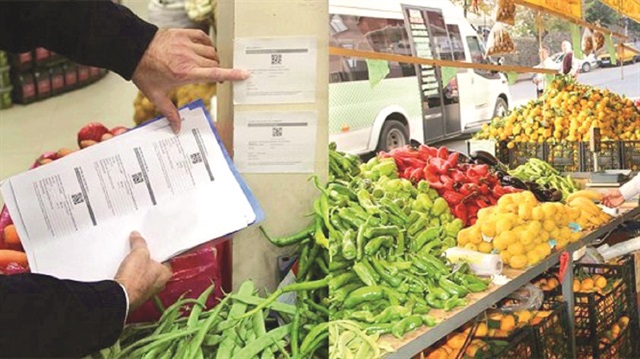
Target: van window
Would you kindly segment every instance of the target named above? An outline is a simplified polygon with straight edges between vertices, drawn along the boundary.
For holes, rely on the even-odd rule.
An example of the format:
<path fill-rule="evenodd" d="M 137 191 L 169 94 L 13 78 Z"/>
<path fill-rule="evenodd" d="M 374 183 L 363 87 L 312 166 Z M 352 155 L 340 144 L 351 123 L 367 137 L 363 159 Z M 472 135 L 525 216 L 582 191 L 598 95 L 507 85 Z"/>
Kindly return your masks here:
<path fill-rule="evenodd" d="M 388 19 L 369 17 L 363 17 L 347 15 L 332 15 L 330 19 L 330 46 L 369 51 L 411 56 L 411 49 L 403 20 Z M 335 56 L 330 56 L 330 83 L 368 80 L 368 73 L 365 59 L 346 58 Z M 411 64 L 389 62 L 389 73 L 386 78 L 393 78 L 415 76 L 415 66 Z"/>
<path fill-rule="evenodd" d="M 451 50 L 453 54 L 453 59 L 456 61 L 465 61 L 465 54 L 462 40 L 460 32 L 458 25 L 453 25 L 449 24 L 447 27 L 449 34 L 450 41 L 451 45 Z"/>
<path fill-rule="evenodd" d="M 483 47 L 476 36 L 468 36 L 466 38 L 470 53 L 471 59 L 473 63 L 488 64 L 489 62 L 484 55 L 485 52 Z M 498 74 L 487 70 L 475 69 L 474 68 L 474 72 L 484 77 L 491 78 L 501 78 Z"/>

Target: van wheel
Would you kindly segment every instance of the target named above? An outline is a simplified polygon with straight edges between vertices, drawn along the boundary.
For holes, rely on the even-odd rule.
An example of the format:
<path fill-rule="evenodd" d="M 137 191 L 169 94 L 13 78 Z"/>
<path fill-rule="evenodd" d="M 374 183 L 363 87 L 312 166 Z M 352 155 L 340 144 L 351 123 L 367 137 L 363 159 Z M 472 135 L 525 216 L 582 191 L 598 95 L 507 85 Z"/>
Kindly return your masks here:
<path fill-rule="evenodd" d="M 407 127 L 401 122 L 396 120 L 387 120 L 384 124 L 382 128 L 380 138 L 378 142 L 377 151 L 388 151 L 395 148 L 405 146 L 409 141 L 409 131 Z"/>
<path fill-rule="evenodd" d="M 499 97 L 496 102 L 496 104 L 494 110 L 493 117 L 501 117 L 505 116 L 508 110 L 508 106 L 506 102 L 503 98 Z"/>
<path fill-rule="evenodd" d="M 585 73 L 590 72 L 591 68 L 591 64 L 587 62 L 585 62 L 584 64 L 583 62 L 582 68 L 582 72 Z"/>

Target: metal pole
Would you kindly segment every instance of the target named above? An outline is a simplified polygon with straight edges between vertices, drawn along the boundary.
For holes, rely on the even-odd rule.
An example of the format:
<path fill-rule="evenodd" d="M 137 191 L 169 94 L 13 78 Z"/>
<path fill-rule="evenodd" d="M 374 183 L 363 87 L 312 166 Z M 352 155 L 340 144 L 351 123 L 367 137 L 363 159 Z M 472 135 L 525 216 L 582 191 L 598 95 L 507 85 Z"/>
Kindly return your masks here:
<path fill-rule="evenodd" d="M 562 293 L 566 303 L 567 303 L 569 333 L 569 341 L 570 353 L 573 353 L 574 357 L 576 352 L 575 333 L 575 308 L 573 288 L 574 272 L 573 252 L 566 252 L 569 254 L 567 264 L 567 268 L 562 283 Z"/>

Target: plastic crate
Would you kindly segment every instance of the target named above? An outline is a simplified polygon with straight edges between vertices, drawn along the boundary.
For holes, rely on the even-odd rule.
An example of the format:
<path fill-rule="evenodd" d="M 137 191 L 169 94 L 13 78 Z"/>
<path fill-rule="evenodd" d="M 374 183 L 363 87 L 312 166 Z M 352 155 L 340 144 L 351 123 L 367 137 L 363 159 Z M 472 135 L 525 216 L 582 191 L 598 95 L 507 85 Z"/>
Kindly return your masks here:
<path fill-rule="evenodd" d="M 638 338 L 634 338 L 631 324 L 623 330 L 622 330 L 619 336 L 610 343 L 597 342 L 593 344 L 585 345 L 577 345 L 576 350 L 577 353 L 576 358 L 581 359 L 629 359 L 639 357 L 634 352 L 634 343 Z"/>
<path fill-rule="evenodd" d="M 576 343 L 580 346 L 592 345 L 592 352 L 597 352 L 599 340 L 621 316 L 626 315 L 631 319 L 631 327 L 638 325 L 638 313 L 637 306 L 634 301 L 636 296 L 631 293 L 635 290 L 633 263 L 631 256 L 626 256 L 621 259 L 620 264 L 576 264 L 576 271 L 583 271 L 591 275 L 598 273 L 606 278 L 611 289 L 602 294 L 596 292 L 588 293 L 574 293 L 575 299 L 575 325 Z"/>
<path fill-rule="evenodd" d="M 530 327 L 526 327 L 507 340 L 484 340 L 487 344 L 486 348 L 481 355 L 476 355 L 475 358 L 509 359 L 520 358 L 541 358 L 538 352 L 538 346 L 536 343 L 536 337 L 532 328 Z"/>
<path fill-rule="evenodd" d="M 601 144 L 601 150 L 598 154 L 598 164 L 599 170 L 623 169 L 622 148 L 622 141 L 603 141 Z M 582 171 L 587 172 L 591 172 L 595 170 L 594 166 L 593 153 L 589 149 L 589 143 L 583 143 L 584 150 L 583 151 L 583 167 Z"/>
<path fill-rule="evenodd" d="M 505 144 L 501 144 L 501 150 L 499 151 L 502 157 L 500 160 L 511 168 L 514 168 L 520 165 L 527 163 L 529 159 L 533 157 L 542 159 L 545 158 L 545 148 L 544 144 L 535 143 L 515 143 L 513 149 L 508 149 Z"/>
<path fill-rule="evenodd" d="M 536 346 L 537 344 L 537 357 L 547 359 L 561 359 L 574 357 L 569 342 L 566 337 L 569 330 L 569 319 L 567 309 L 567 304 L 563 302 L 558 302 L 554 299 L 545 302 L 552 307 L 550 315 L 545 318 L 539 323 L 533 326 L 533 330 Z"/>
<path fill-rule="evenodd" d="M 640 171 L 640 141 L 622 141 L 621 146 L 622 168 L 629 169 L 633 171 Z"/>
<path fill-rule="evenodd" d="M 542 159 L 549 163 L 553 167 L 559 171 L 564 172 L 577 172 L 582 171 L 582 144 L 579 142 L 564 142 L 557 144 L 545 144 L 546 146 L 545 152 L 546 157 Z"/>

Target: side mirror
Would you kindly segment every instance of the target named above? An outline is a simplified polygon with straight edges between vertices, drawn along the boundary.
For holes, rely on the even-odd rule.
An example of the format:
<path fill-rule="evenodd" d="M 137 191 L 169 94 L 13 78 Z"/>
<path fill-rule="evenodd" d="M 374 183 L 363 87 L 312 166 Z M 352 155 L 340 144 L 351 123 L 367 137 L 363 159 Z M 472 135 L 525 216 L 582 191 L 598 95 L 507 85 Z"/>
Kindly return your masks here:
<path fill-rule="evenodd" d="M 501 66 L 503 65 L 505 60 L 504 57 L 499 57 L 496 63 L 496 64 Z"/>

